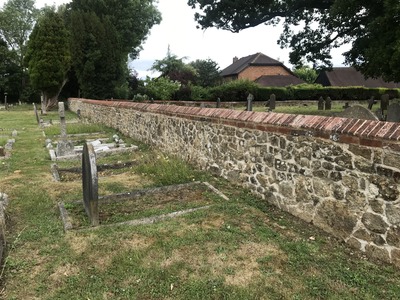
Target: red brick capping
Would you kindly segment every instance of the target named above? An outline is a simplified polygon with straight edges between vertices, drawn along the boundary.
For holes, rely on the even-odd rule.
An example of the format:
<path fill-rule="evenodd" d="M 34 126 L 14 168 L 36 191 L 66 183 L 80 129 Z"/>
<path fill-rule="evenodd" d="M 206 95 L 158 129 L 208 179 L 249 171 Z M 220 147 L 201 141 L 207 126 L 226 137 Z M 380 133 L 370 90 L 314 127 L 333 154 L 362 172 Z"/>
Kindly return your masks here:
<path fill-rule="evenodd" d="M 367 120 L 347 119 L 347 118 L 289 114 L 268 112 L 253 112 L 243 111 L 221 108 L 204 108 L 184 106 L 117 101 L 92 100 L 88 99 L 70 98 L 69 101 L 80 101 L 84 103 L 103 106 L 107 106 L 115 108 L 123 108 L 150 113 L 161 114 L 182 118 L 201 121 L 208 121 L 214 123 L 245 128 L 296 136 L 301 135 L 318 137 L 342 143 L 359 145 L 373 147 L 387 147 L 394 150 L 400 149 L 400 123 Z"/>

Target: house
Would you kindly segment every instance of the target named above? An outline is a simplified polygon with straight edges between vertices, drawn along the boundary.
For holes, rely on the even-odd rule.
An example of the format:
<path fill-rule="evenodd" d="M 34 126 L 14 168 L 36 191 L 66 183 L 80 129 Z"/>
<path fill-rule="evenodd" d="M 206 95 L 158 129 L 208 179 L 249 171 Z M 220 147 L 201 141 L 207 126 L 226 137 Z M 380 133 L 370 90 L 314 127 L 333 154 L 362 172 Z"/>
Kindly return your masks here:
<path fill-rule="evenodd" d="M 390 82 L 386 82 L 381 78 L 375 78 L 377 79 L 369 78 L 365 78 L 363 74 L 352 67 L 336 67 L 329 71 L 324 71 L 320 73 L 315 82 L 324 86 L 335 86 L 339 87 L 354 86 L 361 86 L 369 88 L 400 88 L 400 83 Z"/>
<path fill-rule="evenodd" d="M 223 79 L 224 82 L 241 79 L 247 79 L 258 83 L 263 86 L 268 86 L 281 87 L 300 84 L 305 82 L 294 75 L 284 64 L 261 53 L 258 53 L 240 58 L 233 58 L 233 63 L 223 70 L 221 71 L 220 75 Z"/>

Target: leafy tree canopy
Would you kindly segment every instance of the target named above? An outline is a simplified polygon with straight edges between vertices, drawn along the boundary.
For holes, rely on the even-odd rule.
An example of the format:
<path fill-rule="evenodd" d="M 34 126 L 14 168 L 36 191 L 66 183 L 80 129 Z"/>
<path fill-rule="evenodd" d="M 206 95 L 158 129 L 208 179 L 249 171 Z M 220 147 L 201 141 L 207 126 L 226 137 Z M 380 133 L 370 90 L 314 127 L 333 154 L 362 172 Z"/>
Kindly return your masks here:
<path fill-rule="evenodd" d="M 294 74 L 299 78 L 303 80 L 308 83 L 313 84 L 316 79 L 318 75 L 316 70 L 310 67 L 306 66 L 299 66 L 301 67 L 296 67 L 293 71 Z"/>
<path fill-rule="evenodd" d="M 196 71 L 197 76 L 196 76 L 194 84 L 204 87 L 210 87 L 216 85 L 219 80 L 220 80 L 219 69 L 218 63 L 210 59 L 203 60 L 199 59 L 190 63 L 189 65 L 193 67 Z"/>
<path fill-rule="evenodd" d="M 187 57 L 179 58 L 174 54 L 172 54 L 168 46 L 168 49 L 166 57 L 160 60 L 156 60 L 153 64 L 150 70 L 160 72 L 162 77 L 167 77 L 174 81 L 178 81 L 185 85 L 194 80 L 196 76 L 196 70 L 192 66 L 185 63 L 184 61 Z"/>
<path fill-rule="evenodd" d="M 235 32 L 262 24 L 273 25 L 283 21 L 284 29 L 279 41 L 281 47 L 291 47 L 290 62 L 296 66 L 303 58 L 317 66 L 331 67 L 331 59 L 330 50 L 347 43 L 352 43 L 352 49 L 345 53 L 346 62 L 362 71 L 366 76 L 375 77 L 382 76 L 387 80 L 400 81 L 400 17 L 400 2 L 396 0 L 254 0 L 242 1 L 220 0 L 188 0 L 188 5 L 202 11 L 195 14 L 195 18 L 201 28 L 217 27 Z"/>

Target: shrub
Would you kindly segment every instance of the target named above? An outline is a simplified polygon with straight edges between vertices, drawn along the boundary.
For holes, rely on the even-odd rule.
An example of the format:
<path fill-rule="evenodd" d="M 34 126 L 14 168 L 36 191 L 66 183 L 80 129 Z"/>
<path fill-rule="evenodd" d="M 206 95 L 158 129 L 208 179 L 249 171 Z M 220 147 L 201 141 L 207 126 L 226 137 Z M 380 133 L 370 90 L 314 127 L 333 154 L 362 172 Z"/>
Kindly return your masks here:
<path fill-rule="evenodd" d="M 211 100 L 216 101 L 218 97 L 223 101 L 233 102 L 242 101 L 246 101 L 248 94 L 250 93 L 254 95 L 257 100 L 257 93 L 259 89 L 259 85 L 249 80 L 235 80 L 223 84 L 219 86 L 211 88 Z"/>

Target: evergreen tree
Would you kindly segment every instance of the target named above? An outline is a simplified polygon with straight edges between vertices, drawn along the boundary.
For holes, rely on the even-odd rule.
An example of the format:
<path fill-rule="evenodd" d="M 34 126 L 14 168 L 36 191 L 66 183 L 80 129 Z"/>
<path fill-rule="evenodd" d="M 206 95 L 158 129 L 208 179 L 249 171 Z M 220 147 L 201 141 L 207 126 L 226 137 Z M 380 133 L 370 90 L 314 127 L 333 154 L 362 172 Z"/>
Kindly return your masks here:
<path fill-rule="evenodd" d="M 42 108 L 43 112 L 57 104 L 58 96 L 62 88 L 66 82 L 66 76 L 70 66 L 69 36 L 63 21 L 61 15 L 48 8 L 43 15 L 38 21 L 33 30 L 28 43 L 28 49 L 26 59 L 29 74 L 33 87 L 41 92 L 43 97 Z"/>
<path fill-rule="evenodd" d="M 73 66 L 80 86 L 82 96 L 89 98 L 100 99 L 116 97 L 127 93 L 128 89 L 127 79 L 129 75 L 127 64 L 128 55 L 136 57 L 141 48 L 141 44 L 146 38 L 152 25 L 160 23 L 161 18 L 159 12 L 153 4 L 154 0 L 137 1 L 133 0 L 110 0 L 106 1 L 74 0 L 67 7 L 66 14 L 72 39 L 71 40 Z"/>

